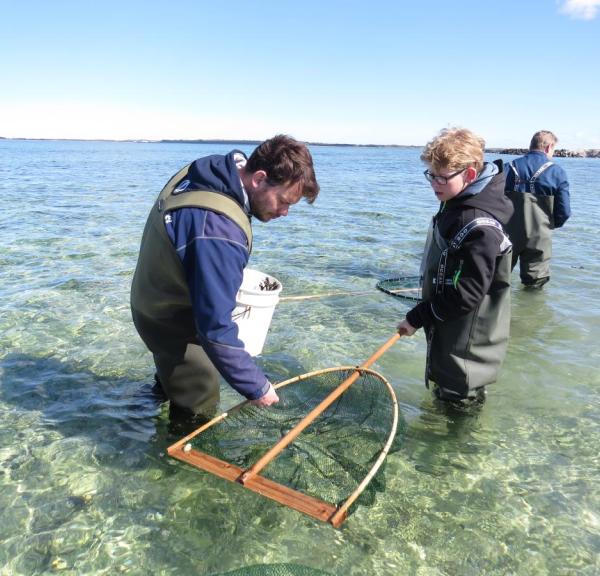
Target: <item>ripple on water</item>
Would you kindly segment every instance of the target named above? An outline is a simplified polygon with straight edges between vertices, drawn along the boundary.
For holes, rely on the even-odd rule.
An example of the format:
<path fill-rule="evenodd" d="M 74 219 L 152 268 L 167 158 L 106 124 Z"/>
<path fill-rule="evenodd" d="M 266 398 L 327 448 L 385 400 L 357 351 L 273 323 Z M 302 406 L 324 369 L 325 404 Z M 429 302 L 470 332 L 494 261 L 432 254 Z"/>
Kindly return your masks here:
<path fill-rule="evenodd" d="M 575 160 L 568 165 L 574 188 L 590 192 L 573 195 L 573 218 L 555 236 L 551 283 L 535 294 L 514 286 L 510 346 L 498 382 L 490 387 L 487 403 L 479 414 L 455 414 L 436 407 L 423 385 L 425 342 L 421 334 L 400 341 L 375 364 L 397 392 L 407 429 L 401 445 L 388 458 L 382 472 L 384 488 L 369 505 L 359 505 L 339 532 L 241 488 L 165 457 L 166 446 L 174 440 L 166 411 L 140 392 L 153 381 L 151 359 L 132 328 L 128 306 L 129 288 L 145 217 L 165 177 L 195 156 L 229 150 L 230 145 L 0 141 L 3 164 L 0 185 L 8 205 L 0 216 L 3 228 L 0 262 L 0 541 L 0 563 L 7 574 L 71 573 L 76 574 L 216 574 L 248 565 L 283 561 L 306 564 L 308 550 L 315 566 L 334 574 L 421 575 L 600 574 L 598 447 L 600 440 L 600 307 L 597 296 L 600 268 L 596 254 L 598 165 Z M 422 175 L 418 149 L 316 147 L 313 151 L 324 192 L 314 206 L 298 205 L 288 219 L 255 226 L 255 248 L 250 264 L 281 279 L 285 295 L 347 291 L 373 294 L 278 304 L 261 363 L 273 377 L 282 379 L 318 368 L 363 362 L 387 339 L 411 305 L 376 291 L 378 279 L 416 273 L 428 222 L 436 207 Z M 240 399 L 229 389 L 223 389 L 224 406 Z M 121 193 L 132 181 L 145 183 L 131 189 L 135 202 Z M 25 162 L 29 168 L 26 178 L 15 177 Z"/>

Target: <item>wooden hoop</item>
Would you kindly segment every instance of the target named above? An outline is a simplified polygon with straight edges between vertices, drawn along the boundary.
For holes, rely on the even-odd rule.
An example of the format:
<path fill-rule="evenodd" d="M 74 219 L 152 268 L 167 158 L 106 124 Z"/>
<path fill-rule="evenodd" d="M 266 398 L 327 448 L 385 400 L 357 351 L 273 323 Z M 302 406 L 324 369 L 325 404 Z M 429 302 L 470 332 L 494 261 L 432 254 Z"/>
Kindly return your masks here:
<path fill-rule="evenodd" d="M 248 399 L 223 413 L 167 448 L 167 453 L 171 456 L 230 481 L 240 483 L 245 487 L 314 518 L 328 522 L 338 529 L 347 517 L 349 508 L 361 494 L 380 468 L 392 445 L 397 429 L 399 411 L 396 395 L 390 383 L 379 373 L 367 368 L 374 362 L 397 341 L 400 335 L 396 333 L 361 366 L 339 366 L 317 370 L 297 376 L 276 384 L 273 388 L 278 389 L 312 377 L 337 371 L 352 371 L 351 375 L 346 379 L 249 469 L 245 470 L 191 447 L 190 440 L 221 421 L 248 404 Z M 392 423 L 389 436 L 373 465 L 365 477 L 345 501 L 337 506 L 320 500 L 270 480 L 257 473 L 267 465 L 327 408 L 351 386 L 362 373 L 371 374 L 385 385 L 392 401 Z"/>

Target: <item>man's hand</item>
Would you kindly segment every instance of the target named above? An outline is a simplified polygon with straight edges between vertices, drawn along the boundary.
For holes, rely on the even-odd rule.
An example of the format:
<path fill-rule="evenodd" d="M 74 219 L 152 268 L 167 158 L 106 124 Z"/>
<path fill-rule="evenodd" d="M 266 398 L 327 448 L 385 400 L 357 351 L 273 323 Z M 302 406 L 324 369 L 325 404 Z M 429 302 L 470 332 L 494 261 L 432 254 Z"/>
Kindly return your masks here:
<path fill-rule="evenodd" d="M 405 318 L 397 327 L 397 330 L 401 336 L 411 336 L 415 333 L 417 329 L 412 326 Z"/>
<path fill-rule="evenodd" d="M 267 392 L 261 397 L 257 399 L 249 401 L 250 403 L 256 406 L 265 407 L 269 406 L 278 402 L 279 402 L 279 398 L 273 386 L 269 382 L 269 388 Z"/>

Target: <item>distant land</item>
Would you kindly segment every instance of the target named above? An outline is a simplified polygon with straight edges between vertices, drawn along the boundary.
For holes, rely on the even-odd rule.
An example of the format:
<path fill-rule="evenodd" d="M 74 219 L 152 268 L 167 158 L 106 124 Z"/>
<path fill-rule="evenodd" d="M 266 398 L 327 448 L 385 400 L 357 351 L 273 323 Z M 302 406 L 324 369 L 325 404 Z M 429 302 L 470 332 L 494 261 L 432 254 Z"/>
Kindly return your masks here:
<path fill-rule="evenodd" d="M 32 141 L 85 141 L 135 143 L 168 144 L 237 144 L 258 145 L 264 141 L 262 140 L 232 139 L 163 139 L 159 140 L 139 139 L 121 139 L 117 140 L 111 139 L 91 139 L 69 138 L 25 138 L 21 137 L 7 138 L 0 136 L 1 140 Z M 422 145 L 379 144 L 330 143 L 305 141 L 306 145 L 313 146 L 361 147 L 408 148 L 422 148 Z"/>
<path fill-rule="evenodd" d="M 348 147 L 381 147 L 404 148 L 420 148 L 423 146 L 417 145 L 383 144 L 359 144 L 337 143 L 314 142 L 306 141 L 305 143 L 310 146 L 325 146 Z M 263 140 L 226 140 L 212 139 L 210 140 L 198 139 L 192 140 L 161 140 L 156 142 L 161 143 L 200 143 L 204 144 L 209 143 L 228 143 L 249 144 L 256 145 L 260 144 Z"/>
<path fill-rule="evenodd" d="M 65 138 L 8 138 L 0 136 L 0 140 L 35 141 L 90 141 L 113 142 L 136 143 L 181 144 L 237 144 L 256 145 L 260 144 L 263 140 L 227 139 L 164 139 L 158 140 L 136 139 L 117 140 L 107 139 L 87 139 Z M 315 142 L 307 141 L 306 144 L 310 146 L 362 147 L 373 148 L 422 148 L 424 145 L 380 144 L 359 144 L 337 143 Z M 577 150 L 557 149 L 553 152 L 555 157 L 592 158 L 600 158 L 600 149 L 583 149 Z M 485 152 L 490 153 L 513 155 L 522 155 L 528 152 L 528 149 L 522 148 L 487 148 Z"/>
<path fill-rule="evenodd" d="M 565 149 L 555 149 L 553 156 L 556 157 L 599 158 L 600 158 L 600 149 L 591 149 L 574 151 Z M 514 155 L 522 155 L 527 153 L 529 149 L 515 148 L 490 148 L 485 151 L 491 153 Z"/>

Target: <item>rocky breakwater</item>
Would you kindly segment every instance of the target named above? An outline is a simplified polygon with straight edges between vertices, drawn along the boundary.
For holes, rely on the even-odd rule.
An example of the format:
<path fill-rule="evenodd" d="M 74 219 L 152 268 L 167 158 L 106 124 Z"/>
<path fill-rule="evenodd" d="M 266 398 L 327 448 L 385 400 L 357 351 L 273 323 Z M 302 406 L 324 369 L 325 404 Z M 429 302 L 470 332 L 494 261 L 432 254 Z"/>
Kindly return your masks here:
<path fill-rule="evenodd" d="M 554 157 L 592 158 L 600 158 L 600 149 L 575 150 L 559 149 L 554 150 Z M 522 155 L 527 153 L 529 149 L 515 148 L 508 148 L 506 149 L 494 148 L 492 149 L 487 149 L 486 152 L 492 153 L 512 155 Z"/>

